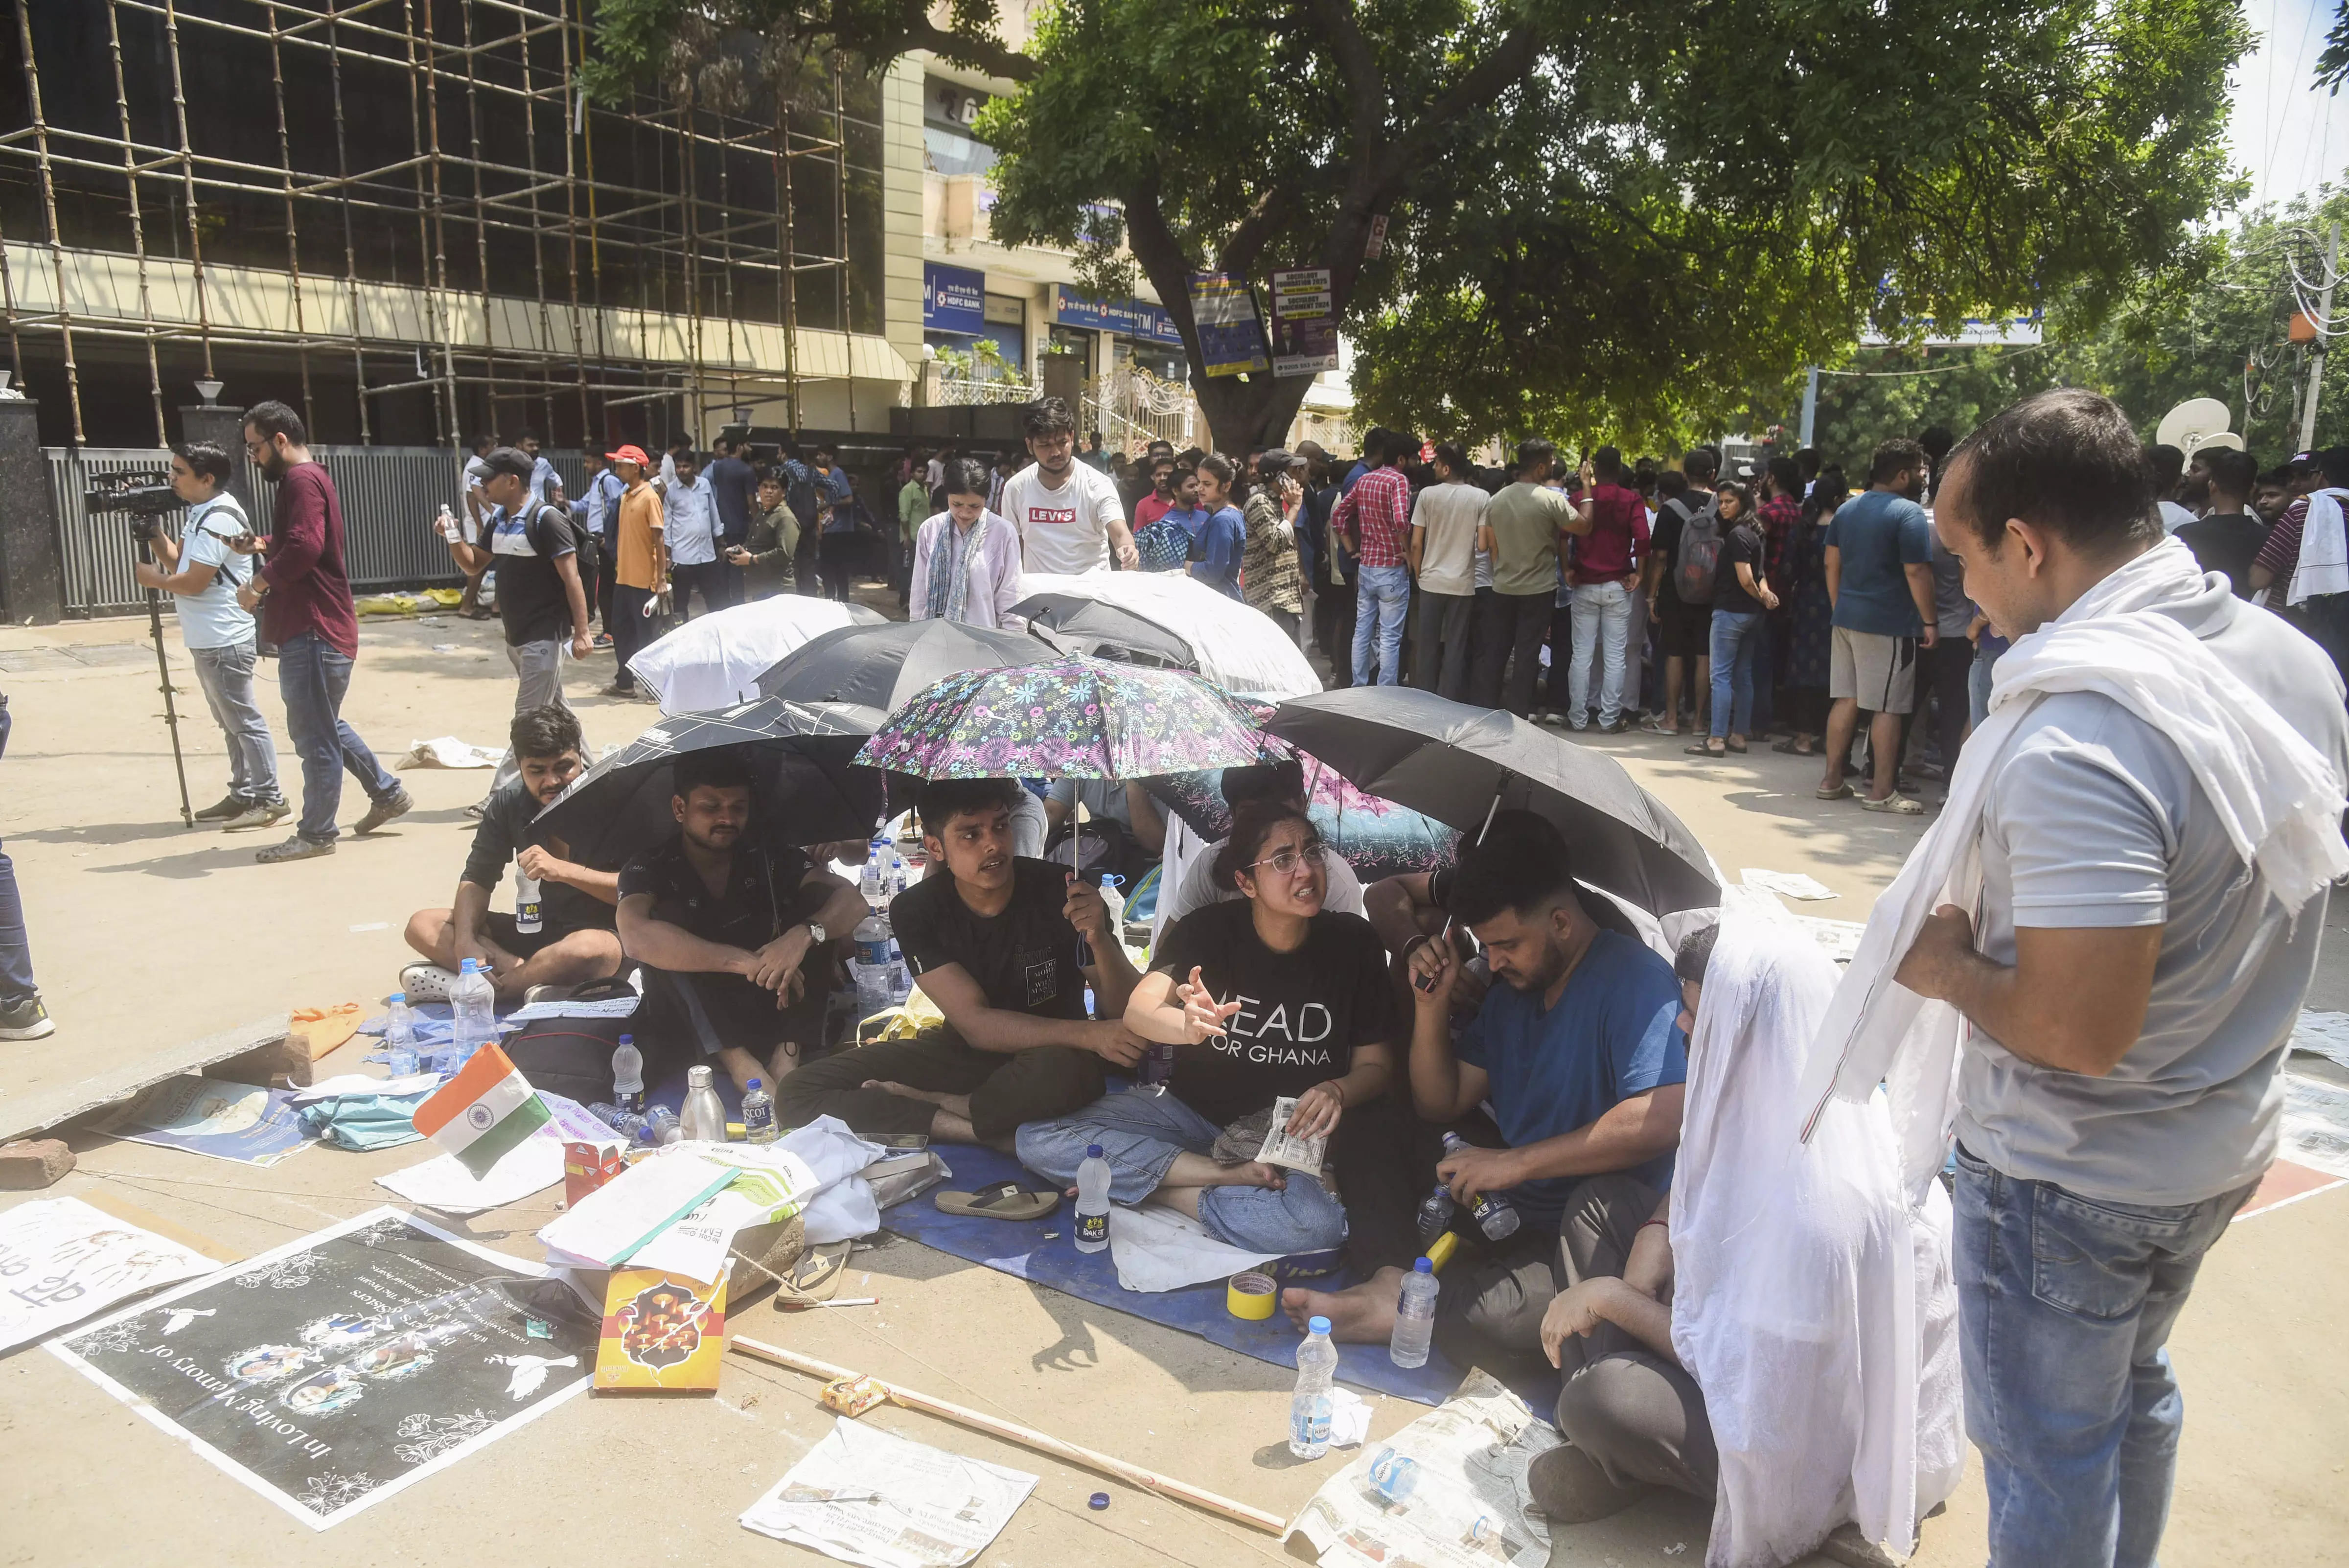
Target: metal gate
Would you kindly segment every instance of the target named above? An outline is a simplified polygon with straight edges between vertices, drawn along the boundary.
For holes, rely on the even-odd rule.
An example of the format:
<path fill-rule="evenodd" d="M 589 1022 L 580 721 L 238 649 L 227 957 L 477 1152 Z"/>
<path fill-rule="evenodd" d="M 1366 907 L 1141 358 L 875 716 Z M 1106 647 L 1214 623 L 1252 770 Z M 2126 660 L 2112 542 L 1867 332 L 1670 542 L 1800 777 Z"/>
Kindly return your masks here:
<path fill-rule="evenodd" d="M 335 479 L 345 521 L 345 567 L 356 592 L 456 585 L 462 580 L 433 524 L 440 506 L 458 504 L 460 459 L 447 448 L 322 446 L 310 449 Z M 67 617 L 84 618 L 144 613 L 144 600 L 131 573 L 137 552 L 123 513 L 89 514 L 83 494 L 98 476 L 169 468 L 171 452 L 157 449 L 44 448 L 58 520 Z M 243 461 L 233 486 L 260 534 L 269 533 L 275 487 Z M 585 467 L 580 453 L 548 452 L 547 456 L 574 496 L 584 483 Z"/>

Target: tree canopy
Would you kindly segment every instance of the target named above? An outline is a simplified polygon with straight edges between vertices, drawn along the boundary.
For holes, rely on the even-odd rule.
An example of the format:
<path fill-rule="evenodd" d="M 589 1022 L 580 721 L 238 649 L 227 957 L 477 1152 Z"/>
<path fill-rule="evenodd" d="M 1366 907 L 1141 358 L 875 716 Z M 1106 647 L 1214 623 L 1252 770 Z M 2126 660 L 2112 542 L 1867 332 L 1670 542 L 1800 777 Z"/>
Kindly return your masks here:
<path fill-rule="evenodd" d="M 1189 273 L 1328 265 L 1357 355 L 1354 392 L 1364 417 L 1433 433 L 1477 436 L 1597 428 L 1665 436 L 1717 419 L 1869 323 L 1895 332 L 2062 297 L 2087 321 L 2112 308 L 2143 271 L 2207 265 L 2191 226 L 2236 193 L 2224 160 L 2227 72 L 2248 41 L 2236 0 L 1731 0 L 1706 7 L 1399 0 L 1063 0 L 1037 31 L 1027 89 L 993 106 L 980 130 L 999 149 L 996 238 L 1104 246 L 1098 203 L 1122 204 L 1124 238 L 1199 358 L 1185 287 Z M 1307 383 L 1259 376 L 1194 380 L 1219 442 L 1278 439 Z M 1390 220 L 1382 257 L 1362 254 L 1374 214 Z"/>

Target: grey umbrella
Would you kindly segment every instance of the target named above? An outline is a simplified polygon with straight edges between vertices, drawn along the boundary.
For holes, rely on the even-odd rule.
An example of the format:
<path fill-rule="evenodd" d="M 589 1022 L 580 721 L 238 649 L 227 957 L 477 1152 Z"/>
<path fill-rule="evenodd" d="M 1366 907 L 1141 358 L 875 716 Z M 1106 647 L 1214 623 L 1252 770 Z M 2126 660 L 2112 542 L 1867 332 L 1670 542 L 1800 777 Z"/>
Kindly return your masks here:
<path fill-rule="evenodd" d="M 1376 686 L 1324 692 L 1281 702 L 1265 729 L 1320 759 L 1366 793 L 1412 808 L 1475 837 L 1497 807 L 1524 807 L 1556 822 L 1573 852 L 1577 876 L 1658 915 L 1719 903 L 1720 892 L 1707 855 L 1690 829 L 1610 757 L 1502 711 L 1474 708 L 1415 689 Z"/>

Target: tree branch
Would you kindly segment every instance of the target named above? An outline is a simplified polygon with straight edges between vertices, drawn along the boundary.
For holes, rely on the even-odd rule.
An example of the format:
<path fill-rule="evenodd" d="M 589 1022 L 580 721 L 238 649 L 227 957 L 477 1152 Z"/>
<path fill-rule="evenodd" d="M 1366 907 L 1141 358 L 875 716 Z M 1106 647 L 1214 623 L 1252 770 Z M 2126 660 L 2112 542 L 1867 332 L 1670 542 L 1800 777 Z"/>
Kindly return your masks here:
<path fill-rule="evenodd" d="M 1260 251 L 1268 241 L 1281 205 L 1292 198 L 1294 192 L 1286 183 L 1278 183 L 1265 190 L 1219 250 L 1219 264 L 1225 271 L 1240 276 L 1249 274 Z"/>
<path fill-rule="evenodd" d="M 1024 83 L 1035 79 L 1040 70 L 1035 59 L 994 39 L 937 27 L 930 20 L 926 0 L 903 0 L 901 13 L 902 47 L 876 45 L 875 58 L 890 59 L 916 48 L 926 49 L 953 63 L 985 71 L 991 75 Z"/>
<path fill-rule="evenodd" d="M 1408 172 L 1410 166 L 1451 123 L 1473 109 L 1489 103 L 1529 72 L 1540 53 L 1540 37 L 1533 27 L 1521 23 L 1511 29 L 1494 51 L 1468 70 L 1454 86 L 1433 99 L 1414 119 L 1410 129 L 1384 149 L 1380 189 Z"/>
<path fill-rule="evenodd" d="M 1359 25 L 1351 0 L 1305 0 L 1325 36 L 1348 90 L 1350 126 L 1356 160 L 1362 159 L 1383 141 L 1386 118 L 1385 87 L 1373 49 Z"/>

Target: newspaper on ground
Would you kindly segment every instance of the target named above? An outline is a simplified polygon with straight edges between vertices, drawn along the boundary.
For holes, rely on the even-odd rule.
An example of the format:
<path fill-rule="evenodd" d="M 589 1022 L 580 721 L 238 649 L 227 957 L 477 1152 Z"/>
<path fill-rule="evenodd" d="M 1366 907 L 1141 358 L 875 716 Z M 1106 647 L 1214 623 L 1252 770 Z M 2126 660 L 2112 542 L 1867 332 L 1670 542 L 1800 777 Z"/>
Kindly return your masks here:
<path fill-rule="evenodd" d="M 1742 868 L 1741 877 L 1744 886 L 1764 889 L 1785 898 L 1807 901 L 1826 900 L 1839 897 L 1835 892 L 1807 875 L 1759 868 Z"/>
<path fill-rule="evenodd" d="M 69 1197 L 26 1201 L 0 1214 L 0 1354 L 149 1291 L 215 1270 L 216 1261 Z"/>
<path fill-rule="evenodd" d="M 1264 1144 L 1257 1158 L 1263 1162 L 1285 1167 L 1319 1179 L 1322 1172 L 1327 1137 L 1296 1136 L 1286 1129 L 1298 1103 L 1296 1098 L 1284 1096 L 1276 1098 Z"/>
<path fill-rule="evenodd" d="M 1361 1455 L 1320 1488 L 1291 1523 L 1287 1540 L 1305 1539 L 1324 1568 L 1390 1568 L 1403 1562 L 1420 1568 L 1543 1568 L 1551 1553 L 1547 1524 L 1533 1510 L 1525 1473 L 1535 1458 L 1561 1441 L 1550 1426 L 1535 1417 L 1522 1400 L 1481 1369 L 1472 1370 L 1449 1400 L 1381 1443 L 1364 1445 Z"/>
<path fill-rule="evenodd" d="M 958 1568 L 988 1547 L 1038 1482 L 1035 1476 L 955 1455 L 843 1418 L 780 1481 L 739 1518 L 749 1530 L 871 1568 Z"/>
<path fill-rule="evenodd" d="M 1795 920 L 1836 962 L 1848 964 L 1855 956 L 1860 937 L 1865 929 L 1865 922 L 1839 920 L 1819 917 L 1795 916 Z"/>
<path fill-rule="evenodd" d="M 410 750 L 394 765 L 399 770 L 417 768 L 476 769 L 497 767 L 503 757 L 503 748 L 490 748 L 471 744 L 452 734 L 426 740 L 413 740 Z"/>

